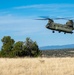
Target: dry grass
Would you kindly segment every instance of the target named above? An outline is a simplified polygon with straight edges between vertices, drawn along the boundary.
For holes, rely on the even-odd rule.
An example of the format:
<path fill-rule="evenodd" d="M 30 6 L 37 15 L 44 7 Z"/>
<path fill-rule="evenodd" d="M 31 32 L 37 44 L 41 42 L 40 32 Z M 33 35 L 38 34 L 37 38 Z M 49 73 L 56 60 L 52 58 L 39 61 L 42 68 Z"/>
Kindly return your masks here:
<path fill-rule="evenodd" d="M 66 58 L 9 58 L 11 59 L 7 58 L 0 58 L 0 75 L 74 75 L 74 58 L 68 58 L 70 57 Z"/>

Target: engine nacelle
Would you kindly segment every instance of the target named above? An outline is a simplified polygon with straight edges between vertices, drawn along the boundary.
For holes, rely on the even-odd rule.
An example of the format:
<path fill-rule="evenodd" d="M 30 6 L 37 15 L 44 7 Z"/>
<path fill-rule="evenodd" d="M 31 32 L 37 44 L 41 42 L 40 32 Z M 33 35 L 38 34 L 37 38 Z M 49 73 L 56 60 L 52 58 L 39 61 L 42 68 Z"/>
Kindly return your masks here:
<path fill-rule="evenodd" d="M 66 22 L 66 25 L 70 27 L 74 28 L 74 25 L 73 20 L 68 20 L 70 21 Z"/>

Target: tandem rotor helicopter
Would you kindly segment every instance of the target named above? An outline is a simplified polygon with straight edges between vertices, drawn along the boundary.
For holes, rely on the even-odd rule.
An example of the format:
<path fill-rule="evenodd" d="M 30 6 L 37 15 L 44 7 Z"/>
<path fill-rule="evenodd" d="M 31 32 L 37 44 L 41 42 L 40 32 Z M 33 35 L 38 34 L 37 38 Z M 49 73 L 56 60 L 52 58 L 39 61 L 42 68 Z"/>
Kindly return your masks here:
<path fill-rule="evenodd" d="M 48 20 L 48 22 L 46 26 L 46 28 L 52 30 L 52 31 L 54 34 L 56 30 L 57 31 L 60 33 L 60 32 L 64 32 L 64 34 L 69 33 L 71 33 L 72 35 L 74 28 L 74 21 L 72 20 L 67 19 L 69 18 L 53 18 L 53 19 L 52 18 L 41 16 L 43 18 L 39 19 L 35 19 L 38 20 Z M 67 24 L 65 24 L 54 23 L 54 21 L 52 21 L 54 20 L 52 19 L 57 20 L 62 19 L 69 20 L 65 23 Z"/>

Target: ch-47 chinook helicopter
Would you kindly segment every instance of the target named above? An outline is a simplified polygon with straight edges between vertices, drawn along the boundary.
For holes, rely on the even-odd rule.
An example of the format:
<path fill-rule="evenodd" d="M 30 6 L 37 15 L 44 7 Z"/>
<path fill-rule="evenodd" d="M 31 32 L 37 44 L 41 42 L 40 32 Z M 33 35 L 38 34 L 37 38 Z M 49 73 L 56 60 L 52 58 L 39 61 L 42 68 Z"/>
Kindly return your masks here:
<path fill-rule="evenodd" d="M 47 29 L 51 29 L 53 33 L 56 31 L 58 31 L 60 34 L 60 32 L 64 32 L 64 34 L 69 33 L 71 33 L 72 35 L 74 28 L 74 24 L 73 20 L 70 20 L 66 18 L 54 18 L 52 19 L 48 17 L 42 17 L 42 19 L 36 19 L 39 20 L 48 20 L 48 22 L 46 26 Z M 53 19 L 60 20 L 58 19 L 62 19 L 69 20 L 65 23 L 67 24 L 64 24 L 54 23 Z"/>

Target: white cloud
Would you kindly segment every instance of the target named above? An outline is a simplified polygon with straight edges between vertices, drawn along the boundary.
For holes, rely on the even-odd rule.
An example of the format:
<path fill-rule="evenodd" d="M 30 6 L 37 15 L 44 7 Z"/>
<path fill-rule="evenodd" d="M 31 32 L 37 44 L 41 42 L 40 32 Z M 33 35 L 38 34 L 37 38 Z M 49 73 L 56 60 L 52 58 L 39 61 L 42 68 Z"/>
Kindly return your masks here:
<path fill-rule="evenodd" d="M 21 9 L 34 8 L 43 9 L 47 8 L 45 9 L 52 8 L 50 9 L 55 8 L 53 9 L 60 8 L 65 8 L 63 7 L 67 8 L 65 7 L 70 7 L 74 8 L 74 4 L 37 4 L 39 5 L 35 4 L 37 5 L 32 5 L 22 6 L 12 8 L 14 9 Z"/>
<path fill-rule="evenodd" d="M 14 7 L 14 9 L 20 9 L 31 8 L 40 8 L 44 6 L 41 4 L 38 5 L 34 5 L 24 6 Z"/>
<path fill-rule="evenodd" d="M 19 10 L 29 10 L 30 12 L 35 14 L 36 15 L 47 15 L 50 16 L 48 15 L 53 16 L 57 16 L 55 17 L 60 16 L 67 17 L 68 16 L 72 16 L 73 18 L 74 9 L 73 11 L 74 7 L 74 4 L 35 4 L 37 5 L 32 5 L 22 6 L 14 7 L 13 9 L 15 10 L 16 8 L 16 11 Z M 25 11 L 25 13 L 28 13 L 30 16 L 31 14 L 27 12 Z M 31 11 L 31 9 L 32 9 L 32 10 Z"/>
<path fill-rule="evenodd" d="M 31 19 L 26 19 L 22 17 L 23 18 L 12 16 L 11 16 L 7 15 L 9 16 L 4 16 L 2 17 L 1 15 L 0 20 L 0 33 L 1 31 L 5 32 L 9 32 L 14 34 L 17 35 L 31 34 L 37 32 L 39 32 L 44 29 L 44 26 L 42 24 L 44 23 L 41 21 L 39 21 Z"/>

